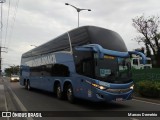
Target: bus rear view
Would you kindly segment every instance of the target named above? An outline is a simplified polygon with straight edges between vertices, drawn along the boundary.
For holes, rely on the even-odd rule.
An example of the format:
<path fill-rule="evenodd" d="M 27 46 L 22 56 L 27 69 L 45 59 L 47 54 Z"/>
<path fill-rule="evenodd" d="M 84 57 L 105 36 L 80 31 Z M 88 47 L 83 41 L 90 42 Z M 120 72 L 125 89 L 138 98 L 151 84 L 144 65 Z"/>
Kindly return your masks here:
<path fill-rule="evenodd" d="M 141 56 L 144 64 L 145 64 L 145 57 L 142 53 L 135 51 L 128 51 L 125 44 L 123 40 L 116 32 L 102 28 L 93 26 L 84 26 L 72 30 L 42 45 L 22 55 L 21 70 L 21 75 L 20 84 L 25 86 L 29 85 L 29 88 L 32 87 L 49 91 L 57 93 L 56 94 L 59 99 L 66 97 L 72 103 L 75 99 L 73 98 L 80 98 L 89 100 L 94 101 L 109 101 L 116 100 L 114 101 L 131 100 L 134 86 L 131 71 L 131 67 L 130 58 L 131 54 L 137 54 Z M 50 55 L 54 56 L 53 62 L 48 60 Z M 37 82 L 39 81 L 38 77 L 41 77 L 41 82 Z M 54 66 L 62 66 L 61 70 L 60 68 Z M 38 71 L 44 74 L 37 74 Z M 33 75 L 37 69 L 36 75 Z M 38 64 L 34 61 L 39 61 Z M 43 67 L 43 70 L 39 69 Z M 44 55 L 46 57 L 44 60 Z M 29 81 L 29 84 L 26 82 Z M 63 73 L 67 73 L 66 75 Z"/>

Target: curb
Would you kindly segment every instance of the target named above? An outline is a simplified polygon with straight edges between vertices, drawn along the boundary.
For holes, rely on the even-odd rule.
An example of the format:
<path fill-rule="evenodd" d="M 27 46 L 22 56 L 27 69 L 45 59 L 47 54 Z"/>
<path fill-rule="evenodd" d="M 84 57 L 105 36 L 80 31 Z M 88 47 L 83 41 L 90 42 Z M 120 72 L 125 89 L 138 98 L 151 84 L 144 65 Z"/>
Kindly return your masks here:
<path fill-rule="evenodd" d="M 22 111 L 27 112 L 27 110 L 21 102 L 14 92 L 11 88 L 11 87 L 6 85 L 3 80 L 4 79 L 0 78 L 0 86 L 2 83 L 4 88 L 5 87 L 3 91 L 4 95 L 5 103 L 4 105 L 6 105 L 6 111 L 8 111 L 8 108 L 10 113 L 10 109 L 12 111 L 16 110 L 14 111 Z M 22 118 L 25 120 L 35 120 L 31 117 L 26 117 L 28 118 Z M 14 119 L 21 120 L 21 118 L 20 118 L 16 118 Z M 7 120 L 10 120 L 10 117 L 7 117 Z M 7 91 L 6 93 L 5 89 L 6 87 Z M 3 111 L 1 109 L 0 107 L 0 111 Z M 5 100 L 7 99 L 10 101 Z M 1 106 L 1 102 L 0 104 Z"/>

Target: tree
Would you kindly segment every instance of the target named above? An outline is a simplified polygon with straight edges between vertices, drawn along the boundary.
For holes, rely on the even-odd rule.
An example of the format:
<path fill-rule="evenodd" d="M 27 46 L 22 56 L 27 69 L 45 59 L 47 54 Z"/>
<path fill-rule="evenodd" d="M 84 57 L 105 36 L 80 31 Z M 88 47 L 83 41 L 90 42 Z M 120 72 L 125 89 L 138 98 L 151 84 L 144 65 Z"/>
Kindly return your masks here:
<path fill-rule="evenodd" d="M 143 42 L 146 48 L 146 50 L 147 56 L 151 56 L 151 51 L 156 59 L 157 63 L 158 66 L 158 62 L 160 59 L 160 34 L 159 29 L 160 25 L 160 21 L 158 16 L 153 16 L 145 17 L 143 14 L 142 16 L 134 18 L 135 19 L 132 19 L 133 24 L 134 28 L 142 35 L 140 35 L 133 39 L 139 43 Z M 160 63 L 159 64 L 160 66 Z"/>
<path fill-rule="evenodd" d="M 10 68 L 6 68 L 5 71 L 5 72 L 7 76 L 11 76 L 11 74 L 17 74 L 15 75 L 19 74 L 19 66 L 10 66 Z"/>

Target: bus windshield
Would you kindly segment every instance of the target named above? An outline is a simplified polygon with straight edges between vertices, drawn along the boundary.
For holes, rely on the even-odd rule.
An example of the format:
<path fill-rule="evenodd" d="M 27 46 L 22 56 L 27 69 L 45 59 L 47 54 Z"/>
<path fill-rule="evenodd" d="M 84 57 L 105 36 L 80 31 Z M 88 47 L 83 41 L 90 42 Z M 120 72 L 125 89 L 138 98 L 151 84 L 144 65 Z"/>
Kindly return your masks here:
<path fill-rule="evenodd" d="M 103 59 L 96 59 L 95 74 L 96 79 L 107 82 L 114 83 L 126 83 L 130 81 L 131 81 L 131 68 L 130 59 L 128 58 L 123 58 L 111 56 L 105 55 Z"/>

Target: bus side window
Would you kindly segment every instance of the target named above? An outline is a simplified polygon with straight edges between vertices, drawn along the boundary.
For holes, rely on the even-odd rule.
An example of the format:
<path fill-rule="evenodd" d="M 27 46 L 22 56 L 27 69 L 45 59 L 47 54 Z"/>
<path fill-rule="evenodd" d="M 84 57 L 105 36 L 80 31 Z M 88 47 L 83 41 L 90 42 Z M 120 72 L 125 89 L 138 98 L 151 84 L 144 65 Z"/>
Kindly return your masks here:
<path fill-rule="evenodd" d="M 67 77 L 71 74 L 70 73 L 68 66 L 66 66 L 62 64 L 55 64 L 52 66 L 51 75 L 54 76 L 60 76 Z"/>

